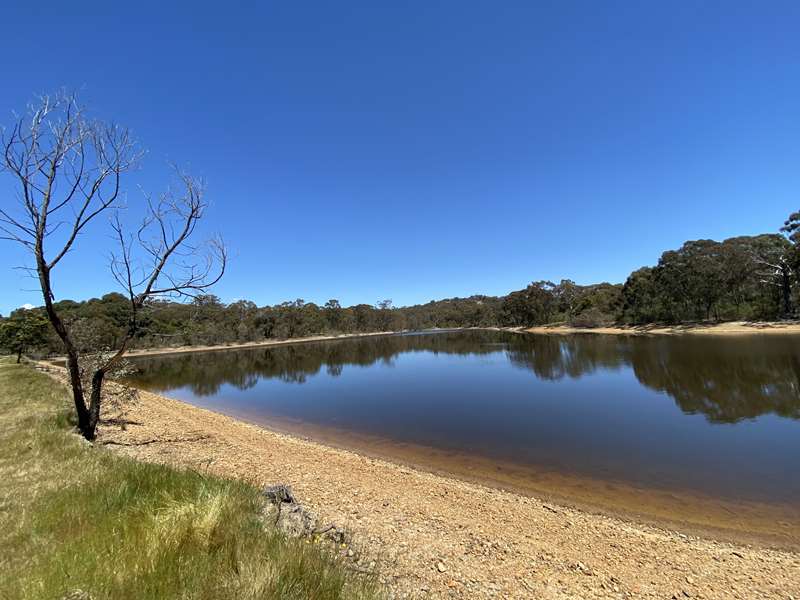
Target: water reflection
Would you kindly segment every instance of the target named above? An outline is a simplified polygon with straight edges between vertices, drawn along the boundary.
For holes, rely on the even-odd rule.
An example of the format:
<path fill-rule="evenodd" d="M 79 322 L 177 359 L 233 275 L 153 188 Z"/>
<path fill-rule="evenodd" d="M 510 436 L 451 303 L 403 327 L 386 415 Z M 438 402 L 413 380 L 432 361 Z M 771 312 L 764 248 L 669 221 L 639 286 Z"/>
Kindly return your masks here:
<path fill-rule="evenodd" d="M 215 396 L 225 384 L 243 390 L 251 389 L 262 379 L 276 379 L 287 383 L 302 384 L 323 371 L 331 377 L 340 377 L 345 369 L 371 366 L 380 363 L 389 367 L 400 354 L 425 353 L 480 357 L 506 357 L 510 365 L 531 372 L 537 379 L 545 381 L 574 380 L 598 372 L 631 370 L 640 384 L 671 397 L 685 414 L 704 414 L 711 423 L 732 423 L 770 413 L 793 419 L 800 419 L 800 340 L 792 336 L 765 336 L 715 337 L 710 336 L 642 337 L 587 335 L 563 336 L 534 336 L 485 331 L 469 331 L 375 337 L 234 351 L 199 353 L 135 359 L 140 371 L 135 383 L 156 391 L 185 388 L 198 397 Z"/>
<path fill-rule="evenodd" d="M 765 337 L 722 339 L 672 340 L 633 340 L 630 362 L 638 381 L 650 388 L 667 393 L 686 414 L 702 413 L 713 423 L 732 423 L 770 413 L 795 419 L 800 418 L 800 365 L 797 342 L 793 339 Z"/>

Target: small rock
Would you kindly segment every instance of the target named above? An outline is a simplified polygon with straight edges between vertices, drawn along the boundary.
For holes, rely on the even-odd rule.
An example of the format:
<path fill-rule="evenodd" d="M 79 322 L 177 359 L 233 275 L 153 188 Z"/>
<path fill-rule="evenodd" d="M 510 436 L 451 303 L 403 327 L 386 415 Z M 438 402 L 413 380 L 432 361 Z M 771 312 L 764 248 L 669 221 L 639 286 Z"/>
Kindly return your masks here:
<path fill-rule="evenodd" d="M 353 557 L 355 553 L 354 552 L 352 549 L 348 549 L 347 552 L 347 556 L 349 557 Z"/>
<path fill-rule="evenodd" d="M 346 540 L 345 532 L 335 527 L 332 528 L 323 534 L 323 535 L 330 540 L 337 544 L 344 544 Z"/>
<path fill-rule="evenodd" d="M 441 562 L 438 562 L 436 566 L 438 571 L 441 573 L 443 573 L 447 571 L 447 567 Z"/>
<path fill-rule="evenodd" d="M 278 515 L 277 519 L 274 523 L 277 529 L 291 537 L 309 537 L 315 532 L 317 519 L 315 515 L 300 505 L 291 503 L 278 504 Z"/>
<path fill-rule="evenodd" d="M 265 487 L 262 493 L 269 500 L 274 504 L 287 503 L 293 504 L 296 503 L 293 493 L 290 487 L 284 484 L 278 484 Z"/>

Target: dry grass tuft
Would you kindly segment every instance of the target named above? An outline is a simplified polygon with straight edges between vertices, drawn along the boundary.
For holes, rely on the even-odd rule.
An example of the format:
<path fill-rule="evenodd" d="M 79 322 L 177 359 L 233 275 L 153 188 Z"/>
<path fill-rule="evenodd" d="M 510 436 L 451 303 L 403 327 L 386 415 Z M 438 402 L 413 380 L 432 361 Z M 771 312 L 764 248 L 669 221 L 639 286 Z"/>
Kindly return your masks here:
<path fill-rule="evenodd" d="M 372 599 L 380 596 L 374 581 L 348 570 L 336 557 L 317 546 L 286 538 L 265 526 L 258 518 L 261 502 L 258 490 L 247 484 L 157 465 L 140 463 L 87 444 L 71 432 L 67 390 L 27 365 L 18 366 L 0 357 L 0 598 L 17 599 L 41 598 L 144 599 L 178 598 L 193 599 Z"/>

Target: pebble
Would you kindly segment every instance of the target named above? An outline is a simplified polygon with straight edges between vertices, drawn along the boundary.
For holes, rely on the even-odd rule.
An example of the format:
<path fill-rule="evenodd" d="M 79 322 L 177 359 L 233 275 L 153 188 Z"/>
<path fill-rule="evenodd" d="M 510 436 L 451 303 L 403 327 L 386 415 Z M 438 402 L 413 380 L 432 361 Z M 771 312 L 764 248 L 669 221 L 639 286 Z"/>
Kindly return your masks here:
<path fill-rule="evenodd" d="M 437 570 L 441 573 L 442 573 L 446 572 L 447 568 L 442 562 L 438 562 L 436 566 L 437 566 Z"/>

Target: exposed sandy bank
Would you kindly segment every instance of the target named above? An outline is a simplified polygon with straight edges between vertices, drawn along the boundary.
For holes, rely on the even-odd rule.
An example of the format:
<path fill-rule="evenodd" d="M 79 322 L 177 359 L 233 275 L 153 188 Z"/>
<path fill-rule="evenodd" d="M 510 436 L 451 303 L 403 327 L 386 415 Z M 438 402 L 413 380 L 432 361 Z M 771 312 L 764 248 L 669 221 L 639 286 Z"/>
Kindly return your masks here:
<path fill-rule="evenodd" d="M 313 336 L 285 339 L 272 339 L 259 342 L 232 344 L 162 347 L 135 349 L 128 351 L 126 356 L 144 356 L 214 351 L 244 349 L 255 348 L 324 341 L 343 339 L 389 335 L 397 332 L 377 332 L 350 334 L 328 335 Z"/>
<path fill-rule="evenodd" d="M 654 325 L 611 327 L 584 328 L 561 325 L 541 326 L 517 330 L 531 333 L 544 334 L 563 334 L 586 333 L 620 335 L 665 334 L 703 334 L 726 335 L 759 334 L 795 334 L 800 333 L 800 323 L 795 321 L 773 322 L 750 322 L 741 321 L 707 324 L 687 324 L 670 326 Z"/>
<path fill-rule="evenodd" d="M 124 431 L 117 426 L 101 426 L 98 441 L 120 452 L 144 460 L 174 464 L 245 479 L 259 485 L 281 482 L 292 484 L 299 499 L 317 511 L 322 518 L 351 528 L 358 549 L 354 560 L 377 561 L 376 569 L 397 596 L 451 598 L 633 598 L 800 598 L 800 554 L 715 541 L 589 513 L 532 498 L 448 478 L 274 432 L 144 391 L 138 404 L 126 414 L 130 423 Z"/>

